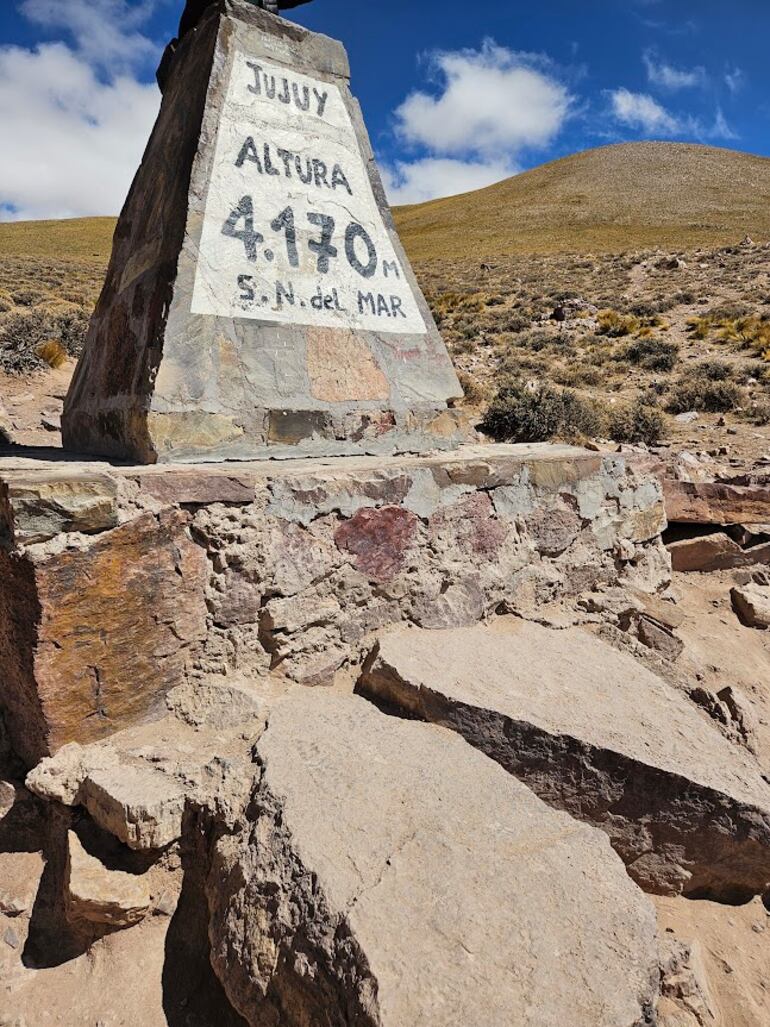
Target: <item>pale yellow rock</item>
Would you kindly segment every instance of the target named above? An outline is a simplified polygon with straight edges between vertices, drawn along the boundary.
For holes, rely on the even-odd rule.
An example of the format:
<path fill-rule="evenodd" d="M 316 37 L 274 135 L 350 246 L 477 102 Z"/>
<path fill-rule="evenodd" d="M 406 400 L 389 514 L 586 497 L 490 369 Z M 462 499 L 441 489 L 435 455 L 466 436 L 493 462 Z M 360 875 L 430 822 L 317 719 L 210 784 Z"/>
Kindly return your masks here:
<path fill-rule="evenodd" d="M 548 807 L 495 764 L 446 730 L 386 716 L 362 699 L 301 688 L 271 710 L 268 727 L 254 749 L 261 772 L 248 815 L 253 821 L 220 839 L 207 882 L 212 963 L 232 1003 L 252 1026 L 300 1027 L 348 1023 L 372 1027 L 639 1027 L 656 998 L 658 981 L 654 918 L 649 900 L 634 886 L 603 835 Z"/>
<path fill-rule="evenodd" d="M 0 870 L 0 912 L 7 916 L 14 917 L 31 912 L 45 864 L 42 855 L 38 852 L 11 852 L 2 854 L 2 866 Z"/>
<path fill-rule="evenodd" d="M 71 921 L 84 920 L 117 927 L 125 927 L 140 922 L 150 910 L 151 896 L 148 884 L 139 876 L 106 868 L 99 860 L 85 851 L 76 833 L 69 831 L 67 841 L 68 848 L 67 857 L 65 895 L 67 915 Z"/>

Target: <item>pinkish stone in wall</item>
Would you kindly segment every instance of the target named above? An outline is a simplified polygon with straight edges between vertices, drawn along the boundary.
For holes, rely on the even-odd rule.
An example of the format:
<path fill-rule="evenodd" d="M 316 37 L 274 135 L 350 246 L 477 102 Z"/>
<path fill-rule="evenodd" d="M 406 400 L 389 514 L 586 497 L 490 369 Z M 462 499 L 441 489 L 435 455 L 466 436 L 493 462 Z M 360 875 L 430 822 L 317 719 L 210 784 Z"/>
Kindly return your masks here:
<path fill-rule="evenodd" d="M 385 582 L 396 576 L 404 566 L 407 551 L 413 543 L 416 534 L 418 517 L 402 507 L 389 506 L 378 509 L 364 508 L 339 526 L 335 533 L 335 542 L 339 548 L 353 556 L 353 565 L 373 582 Z"/>
<path fill-rule="evenodd" d="M 440 510 L 431 518 L 430 525 L 433 534 L 442 536 L 456 544 L 462 552 L 473 555 L 492 556 L 500 550 L 510 531 L 510 525 L 504 523 L 496 516 L 490 496 L 485 492 L 476 492 L 463 497 L 451 505 Z"/>

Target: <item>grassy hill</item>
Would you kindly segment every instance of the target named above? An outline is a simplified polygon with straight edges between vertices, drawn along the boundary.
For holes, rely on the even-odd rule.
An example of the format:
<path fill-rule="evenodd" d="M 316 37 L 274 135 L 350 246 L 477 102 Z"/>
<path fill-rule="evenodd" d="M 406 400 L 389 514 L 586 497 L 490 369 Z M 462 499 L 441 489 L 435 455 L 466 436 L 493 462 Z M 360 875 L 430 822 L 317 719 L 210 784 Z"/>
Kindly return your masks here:
<path fill-rule="evenodd" d="M 770 240 L 770 159 L 718 148 L 690 144 L 645 142 L 606 146 L 557 160 L 478 191 L 396 209 L 395 218 L 406 249 L 414 260 L 532 254 L 610 252 L 657 247 L 672 249 L 723 245 L 740 241 L 748 232 L 755 240 Z"/>
<path fill-rule="evenodd" d="M 0 223 L 0 256 L 27 257 L 49 260 L 54 259 L 73 259 L 83 261 L 95 260 L 104 263 L 109 259 L 116 219 L 111 217 L 86 218 L 46 221 L 24 221 Z"/>
<path fill-rule="evenodd" d="M 396 222 L 409 255 L 415 260 L 500 257 L 526 254 L 607 253 L 654 248 L 676 249 L 733 244 L 748 234 L 757 240 L 770 240 L 770 159 L 733 151 L 691 144 L 646 142 L 614 145 L 586 151 L 539 167 L 481 190 L 394 210 Z M 108 261 L 115 222 L 113 217 L 0 224 L 0 256 Z"/>

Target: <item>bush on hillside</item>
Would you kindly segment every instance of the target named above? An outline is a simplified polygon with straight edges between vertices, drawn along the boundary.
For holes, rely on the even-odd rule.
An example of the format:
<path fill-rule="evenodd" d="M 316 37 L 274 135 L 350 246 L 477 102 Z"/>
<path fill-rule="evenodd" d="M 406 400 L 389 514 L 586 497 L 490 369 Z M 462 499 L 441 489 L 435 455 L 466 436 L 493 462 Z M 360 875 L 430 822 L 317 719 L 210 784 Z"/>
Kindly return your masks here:
<path fill-rule="evenodd" d="M 67 356 L 77 356 L 81 351 L 89 321 L 88 313 L 81 307 L 63 302 L 53 302 L 28 309 L 17 310 L 3 315 L 0 321 L 0 370 L 16 374 L 23 374 L 45 366 L 59 366 Z"/>
<path fill-rule="evenodd" d="M 647 370 L 665 372 L 672 370 L 679 358 L 679 346 L 675 343 L 654 337 L 637 338 L 629 344 L 618 354 L 618 358 Z"/>
<path fill-rule="evenodd" d="M 665 416 L 658 407 L 638 399 L 630 403 L 611 408 L 607 416 L 607 434 L 614 440 L 621 443 L 643 443 L 647 445 L 655 445 L 666 435 Z"/>
<path fill-rule="evenodd" d="M 734 380 L 734 371 L 730 365 L 719 361 L 701 361 L 691 367 L 680 376 L 670 391 L 667 406 L 669 412 L 676 414 L 694 410 L 709 412 L 728 412 L 734 410 L 742 404 L 744 397 L 743 392 Z"/>
<path fill-rule="evenodd" d="M 597 333 L 601 335 L 617 338 L 633 334 L 641 327 L 639 319 L 634 315 L 624 315 L 613 309 L 599 311 Z"/>
<path fill-rule="evenodd" d="M 570 390 L 558 389 L 543 383 L 529 385 L 518 379 L 509 379 L 502 384 L 492 401 L 482 424 L 482 429 L 498 441 L 517 442 L 543 442 L 554 438 L 571 439 L 594 436 L 600 432 L 601 420 L 596 405 Z"/>

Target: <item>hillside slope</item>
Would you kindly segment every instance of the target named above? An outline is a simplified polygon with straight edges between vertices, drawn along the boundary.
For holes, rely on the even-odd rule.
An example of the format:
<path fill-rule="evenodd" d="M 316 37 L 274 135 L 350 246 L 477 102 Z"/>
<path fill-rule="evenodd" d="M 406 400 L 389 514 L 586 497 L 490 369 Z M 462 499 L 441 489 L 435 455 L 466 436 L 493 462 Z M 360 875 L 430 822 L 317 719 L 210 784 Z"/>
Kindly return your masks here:
<path fill-rule="evenodd" d="M 737 152 L 692 144 L 643 142 L 613 145 L 569 156 L 475 192 L 396 209 L 395 219 L 409 255 L 416 260 L 498 256 L 530 253 L 589 252 L 615 252 L 659 246 L 670 249 L 736 243 L 747 233 L 760 240 L 770 239 L 770 159 Z"/>
<path fill-rule="evenodd" d="M 45 260 L 70 259 L 81 261 L 98 261 L 105 263 L 109 258 L 116 221 L 115 217 L 92 217 L 74 219 L 6 222 L 0 224 L 0 257 L 36 258 Z"/>
<path fill-rule="evenodd" d="M 693 144 L 644 142 L 612 145 L 571 155 L 477 191 L 393 210 L 406 249 L 413 260 L 501 257 L 506 255 L 601 252 L 607 253 L 655 247 L 670 249 L 733 244 L 748 234 L 757 240 L 770 240 L 770 159 L 737 152 Z M 116 219 L 104 217 L 57 221 L 0 223 L 0 256 L 108 261 Z"/>

